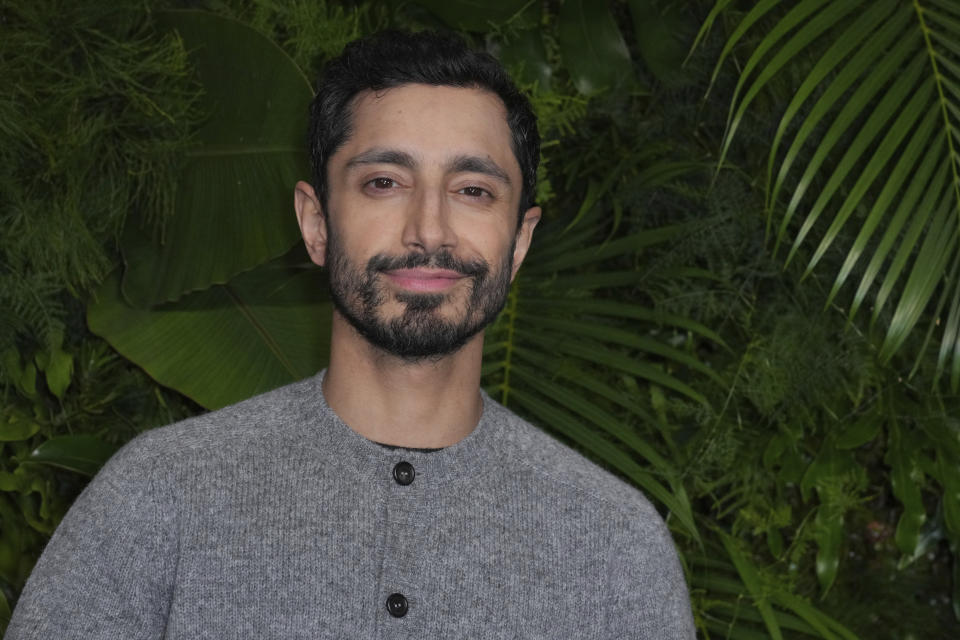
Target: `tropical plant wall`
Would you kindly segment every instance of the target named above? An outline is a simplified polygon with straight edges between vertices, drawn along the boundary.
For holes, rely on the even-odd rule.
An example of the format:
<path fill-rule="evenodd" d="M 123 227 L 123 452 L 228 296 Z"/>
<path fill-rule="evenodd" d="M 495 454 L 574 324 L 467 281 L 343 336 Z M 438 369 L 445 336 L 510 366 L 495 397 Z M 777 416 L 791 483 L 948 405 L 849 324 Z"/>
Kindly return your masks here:
<path fill-rule="evenodd" d="M 7 619 L 35 559 L 72 500 L 107 456 L 137 433 L 308 376 L 325 365 L 330 309 L 323 276 L 301 251 L 291 204 L 292 183 L 307 175 L 303 135 L 312 77 L 350 39 L 386 27 L 451 29 L 500 58 L 534 101 L 544 138 L 539 198 L 546 215 L 503 313 L 487 334 L 482 381 L 494 397 L 642 489 L 664 513 L 682 554 L 700 635 L 705 638 L 948 638 L 960 628 L 960 399 L 960 234 L 960 4 L 953 0 L 626 1 L 544 0 L 361 2 L 251 0 L 63 3 L 8 0 L 0 9 L 0 70 L 7 90 L 0 102 L 0 385 L 0 622 Z"/>

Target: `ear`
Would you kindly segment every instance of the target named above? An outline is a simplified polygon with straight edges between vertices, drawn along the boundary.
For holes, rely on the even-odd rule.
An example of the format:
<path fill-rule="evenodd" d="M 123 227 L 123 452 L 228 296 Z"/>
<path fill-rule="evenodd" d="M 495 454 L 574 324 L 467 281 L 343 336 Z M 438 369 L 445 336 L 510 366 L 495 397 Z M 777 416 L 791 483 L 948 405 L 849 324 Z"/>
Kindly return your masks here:
<path fill-rule="evenodd" d="M 530 246 L 534 229 L 541 218 L 541 211 L 540 207 L 532 207 L 524 213 L 523 220 L 517 233 L 513 255 L 513 262 L 511 280 L 512 281 L 524 259 Z"/>
<path fill-rule="evenodd" d="M 304 181 L 298 181 L 295 188 L 295 210 L 301 232 L 306 248 L 311 259 L 315 264 L 323 266 L 325 261 L 327 237 L 327 226 L 322 208 L 312 186 Z"/>

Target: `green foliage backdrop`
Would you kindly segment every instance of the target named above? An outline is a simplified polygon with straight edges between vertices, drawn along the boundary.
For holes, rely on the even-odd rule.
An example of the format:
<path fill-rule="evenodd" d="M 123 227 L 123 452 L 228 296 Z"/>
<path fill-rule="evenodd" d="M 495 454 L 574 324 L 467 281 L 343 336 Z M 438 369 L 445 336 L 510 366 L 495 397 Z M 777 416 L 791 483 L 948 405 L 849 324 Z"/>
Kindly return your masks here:
<path fill-rule="evenodd" d="M 494 397 L 640 487 L 664 512 L 685 561 L 698 629 L 704 638 L 951 638 L 960 618 L 960 401 L 960 234 L 960 135 L 960 6 L 953 0 L 760 0 L 756 2 L 655 0 L 325 1 L 226 0 L 56 4 L 10 0 L 0 10 L 0 69 L 12 90 L 0 103 L 0 284 L 0 376 L 4 397 L 0 426 L 0 619 L 6 618 L 43 544 L 84 482 L 115 449 L 138 432 L 310 375 L 326 362 L 330 312 L 323 276 L 304 258 L 290 205 L 293 180 L 306 176 L 303 133 L 311 77 L 352 38 L 385 27 L 453 29 L 500 58 L 534 100 L 544 139 L 539 199 L 546 212 L 530 255 L 485 343 L 483 384 Z"/>

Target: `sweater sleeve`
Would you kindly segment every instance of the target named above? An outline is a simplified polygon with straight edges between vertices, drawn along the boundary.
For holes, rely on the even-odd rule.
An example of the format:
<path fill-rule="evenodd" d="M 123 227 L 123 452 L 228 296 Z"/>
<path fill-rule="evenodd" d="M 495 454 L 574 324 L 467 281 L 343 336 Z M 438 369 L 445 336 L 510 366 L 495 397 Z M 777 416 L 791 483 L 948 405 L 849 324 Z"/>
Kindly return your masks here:
<path fill-rule="evenodd" d="M 42 639 L 159 639 L 164 633 L 176 568 L 176 532 L 166 484 L 160 481 L 161 471 L 155 459 L 140 454 L 135 440 L 113 457 L 77 499 L 52 537 L 33 571 L 17 604 L 6 636 L 7 640 Z"/>
<path fill-rule="evenodd" d="M 648 640 L 692 640 L 696 637 L 688 589 L 675 547 L 666 525 L 651 505 L 647 504 L 622 527 L 610 549 L 607 575 L 610 587 L 604 613 L 606 624 L 605 638 Z"/>

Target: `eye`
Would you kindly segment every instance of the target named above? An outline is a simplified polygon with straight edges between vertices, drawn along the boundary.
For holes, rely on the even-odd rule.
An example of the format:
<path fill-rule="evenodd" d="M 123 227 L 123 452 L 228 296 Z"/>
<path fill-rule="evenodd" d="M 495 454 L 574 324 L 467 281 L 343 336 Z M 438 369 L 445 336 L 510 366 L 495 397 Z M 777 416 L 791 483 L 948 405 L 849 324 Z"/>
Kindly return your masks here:
<path fill-rule="evenodd" d="M 383 177 L 378 177 L 367 182 L 367 185 L 376 190 L 388 190 L 398 185 L 393 179 Z"/>
<path fill-rule="evenodd" d="M 492 198 L 492 194 L 484 188 L 476 186 L 469 186 L 461 189 L 457 192 L 472 198 Z"/>

